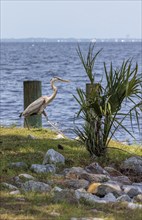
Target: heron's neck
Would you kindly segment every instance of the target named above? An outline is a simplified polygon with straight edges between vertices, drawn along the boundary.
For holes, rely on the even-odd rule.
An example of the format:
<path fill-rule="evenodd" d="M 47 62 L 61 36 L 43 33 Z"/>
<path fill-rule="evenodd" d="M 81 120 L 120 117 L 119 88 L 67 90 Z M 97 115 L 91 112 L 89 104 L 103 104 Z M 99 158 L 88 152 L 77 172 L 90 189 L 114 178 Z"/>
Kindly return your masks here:
<path fill-rule="evenodd" d="M 51 85 L 52 90 L 53 88 L 53 93 L 50 97 L 50 101 L 52 101 L 55 97 L 57 93 L 57 88 L 52 82 Z"/>

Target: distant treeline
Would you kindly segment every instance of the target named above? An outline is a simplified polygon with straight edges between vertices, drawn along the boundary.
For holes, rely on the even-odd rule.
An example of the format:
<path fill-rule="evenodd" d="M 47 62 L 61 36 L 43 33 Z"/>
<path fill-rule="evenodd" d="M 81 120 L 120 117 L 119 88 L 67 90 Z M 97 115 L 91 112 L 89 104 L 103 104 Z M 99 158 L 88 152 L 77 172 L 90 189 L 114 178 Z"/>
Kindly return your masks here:
<path fill-rule="evenodd" d="M 88 38 L 80 38 L 82 39 L 76 38 L 8 38 L 4 39 L 1 39 L 1 42 L 60 42 L 58 43 L 63 42 L 141 42 L 142 40 L 142 39 L 126 38 L 116 38 L 104 39 L 90 38 L 86 39 Z"/>

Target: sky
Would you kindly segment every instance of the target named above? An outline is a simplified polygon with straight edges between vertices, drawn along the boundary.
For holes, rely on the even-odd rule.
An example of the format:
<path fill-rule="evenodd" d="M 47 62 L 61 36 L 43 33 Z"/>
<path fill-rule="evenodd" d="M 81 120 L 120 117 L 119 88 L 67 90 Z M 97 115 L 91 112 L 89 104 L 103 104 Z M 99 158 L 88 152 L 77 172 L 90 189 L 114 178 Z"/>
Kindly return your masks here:
<path fill-rule="evenodd" d="M 64 1 L 35 0 L 1 0 L 1 38 L 29 38 L 33 37 L 38 38 L 142 38 L 142 0 L 117 0 L 110 1 L 104 0 L 105 1 L 99 0 L 100 1 L 94 0 L 91 1 L 87 0 L 81 1 L 74 0 L 70 1 L 68 0 Z"/>

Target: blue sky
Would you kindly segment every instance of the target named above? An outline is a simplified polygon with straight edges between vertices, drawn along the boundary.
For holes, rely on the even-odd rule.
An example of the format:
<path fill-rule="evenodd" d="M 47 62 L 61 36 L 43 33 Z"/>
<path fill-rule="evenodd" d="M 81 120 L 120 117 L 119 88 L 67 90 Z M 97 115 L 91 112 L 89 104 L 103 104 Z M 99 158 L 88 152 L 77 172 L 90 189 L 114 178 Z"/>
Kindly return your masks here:
<path fill-rule="evenodd" d="M 107 0 L 103 1 L 86 1 L 68 1 L 70 0 L 63 1 L 31 0 L 21 0 L 17 1 L 11 0 L 1 0 L 1 38 L 24 38 L 33 37 L 56 38 L 61 38 L 63 37 L 68 38 L 72 37 L 77 38 L 123 38 L 127 37 L 134 38 L 142 38 L 142 32 L 141 28 L 142 24 L 142 4 L 141 0 L 132 0 L 124 1 L 120 0 L 108 1 Z"/>

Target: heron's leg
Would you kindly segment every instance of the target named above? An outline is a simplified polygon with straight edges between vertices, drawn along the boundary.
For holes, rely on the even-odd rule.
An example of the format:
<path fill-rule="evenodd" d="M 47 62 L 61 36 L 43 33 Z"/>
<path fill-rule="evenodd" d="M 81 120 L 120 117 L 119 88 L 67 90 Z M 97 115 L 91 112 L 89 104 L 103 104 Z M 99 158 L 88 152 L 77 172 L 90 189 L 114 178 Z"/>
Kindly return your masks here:
<path fill-rule="evenodd" d="M 46 112 L 44 110 L 42 113 L 46 118 L 47 122 L 53 127 L 58 134 L 61 134 L 64 138 L 64 134 L 50 121 L 49 120 Z"/>
<path fill-rule="evenodd" d="M 28 129 L 29 131 L 30 129 L 28 123 L 27 118 L 25 118 L 25 122 Z"/>
<path fill-rule="evenodd" d="M 42 112 L 45 117 L 47 121 L 49 121 L 48 118 L 47 114 L 44 109 L 43 112 Z"/>

